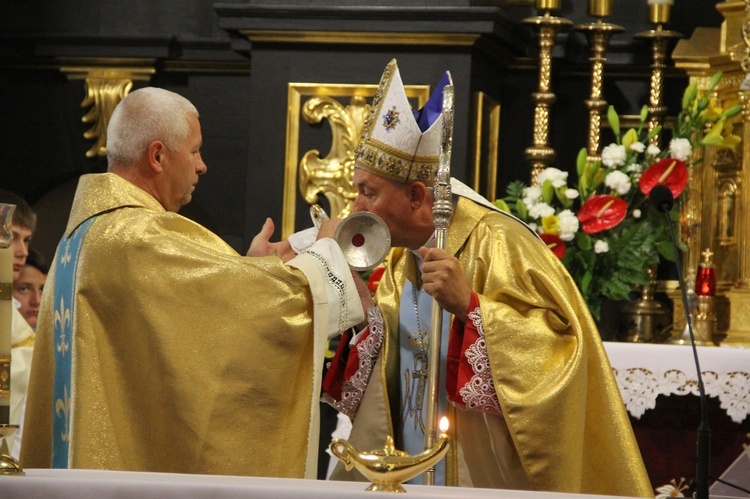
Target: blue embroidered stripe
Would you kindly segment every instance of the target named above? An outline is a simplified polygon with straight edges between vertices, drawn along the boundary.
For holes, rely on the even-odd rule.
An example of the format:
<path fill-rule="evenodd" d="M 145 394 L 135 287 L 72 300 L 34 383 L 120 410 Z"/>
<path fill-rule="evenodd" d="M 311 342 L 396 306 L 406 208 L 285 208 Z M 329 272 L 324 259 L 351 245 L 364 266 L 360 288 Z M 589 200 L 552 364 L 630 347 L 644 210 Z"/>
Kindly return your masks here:
<path fill-rule="evenodd" d="M 76 274 L 80 250 L 83 240 L 96 217 L 86 221 L 74 231 L 70 238 L 63 237 L 58 245 L 54 289 L 54 357 L 55 361 L 53 393 L 53 443 L 51 468 L 68 468 L 69 453 L 71 433 L 70 429 L 72 401 L 72 363 L 74 339 L 73 334 L 73 323 L 75 316 L 75 304 Z"/>

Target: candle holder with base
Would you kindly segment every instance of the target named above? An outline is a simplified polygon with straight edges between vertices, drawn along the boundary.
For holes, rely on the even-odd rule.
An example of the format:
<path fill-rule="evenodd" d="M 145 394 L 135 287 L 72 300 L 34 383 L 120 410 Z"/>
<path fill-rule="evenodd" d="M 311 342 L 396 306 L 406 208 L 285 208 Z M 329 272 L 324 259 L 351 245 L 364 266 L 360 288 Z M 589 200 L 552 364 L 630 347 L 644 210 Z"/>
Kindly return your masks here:
<path fill-rule="evenodd" d="M 13 239 L 12 226 L 12 216 L 16 205 L 0 203 L 0 441 L 0 474 L 8 474 L 17 475 L 23 473 L 17 461 L 9 453 L 5 439 L 13 435 L 18 430 L 18 425 L 10 425 L 10 396 L 11 362 L 12 298 L 13 254 L 10 245 Z"/>
<path fill-rule="evenodd" d="M 413 455 L 395 449 L 391 435 L 387 436 L 384 449 L 367 452 L 360 451 L 346 440 L 340 439 L 334 439 L 330 445 L 331 452 L 344 463 L 346 470 L 356 469 L 372 482 L 366 490 L 380 492 L 406 492 L 401 484 L 433 468 L 446 454 L 450 445 L 447 430 L 447 418 L 442 418 L 440 425 L 441 431 L 432 448 L 428 449 L 421 453 Z"/>
<path fill-rule="evenodd" d="M 670 41 L 683 37 L 681 33 L 664 29 L 663 25 L 669 21 L 671 4 L 667 2 L 649 2 L 649 21 L 655 25 L 655 29 L 636 34 L 634 38 L 651 41 L 653 58 L 648 112 L 649 116 L 648 129 L 649 133 L 661 126 L 667 113 L 668 109 L 662 105 L 662 97 L 664 82 L 664 73 L 668 47 Z M 655 133 L 649 140 L 650 144 L 660 147 L 660 133 Z"/>
<path fill-rule="evenodd" d="M 600 144 L 601 118 L 607 107 L 607 103 L 602 94 L 603 74 L 604 64 L 606 60 L 605 54 L 611 35 L 624 31 L 622 26 L 603 22 L 603 18 L 611 15 L 612 0 L 589 0 L 589 15 L 596 17 L 595 22 L 577 25 L 574 29 L 585 34 L 591 51 L 591 89 L 590 96 L 586 103 L 589 113 L 588 155 L 587 159 L 591 162 L 601 159 L 599 148 Z"/>
<path fill-rule="evenodd" d="M 535 104 L 533 145 L 525 149 L 525 156 L 531 165 L 531 185 L 537 185 L 540 172 L 553 163 L 556 157 L 556 153 L 548 143 L 549 135 L 549 121 L 550 108 L 556 99 L 555 95 L 551 90 L 551 72 L 552 52 L 555 42 L 556 35 L 560 29 L 568 27 L 573 23 L 569 20 L 564 18 L 551 15 L 551 11 L 560 9 L 562 0 L 536 0 L 536 6 L 541 15 L 524 19 L 523 23 L 531 26 L 539 31 L 539 75 L 538 90 L 532 94 Z"/>

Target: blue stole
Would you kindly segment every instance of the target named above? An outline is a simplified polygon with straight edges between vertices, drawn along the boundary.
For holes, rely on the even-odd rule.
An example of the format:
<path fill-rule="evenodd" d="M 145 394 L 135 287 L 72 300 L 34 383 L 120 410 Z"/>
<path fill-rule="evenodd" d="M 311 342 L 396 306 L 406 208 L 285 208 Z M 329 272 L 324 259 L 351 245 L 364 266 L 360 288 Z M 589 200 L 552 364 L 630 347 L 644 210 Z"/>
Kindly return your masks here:
<path fill-rule="evenodd" d="M 74 337 L 73 321 L 75 317 L 75 296 L 78 260 L 83 240 L 96 217 L 92 217 L 79 226 L 68 239 L 63 236 L 56 251 L 54 294 L 54 367 L 53 402 L 53 434 L 51 468 L 68 468 L 72 398 L 72 361 Z"/>
<path fill-rule="evenodd" d="M 414 298 L 414 286 L 407 278 L 400 298 L 399 313 L 400 367 L 401 379 L 401 419 L 404 442 L 404 451 L 413 455 L 423 452 L 425 443 L 424 430 L 427 408 L 426 384 L 428 367 L 429 347 L 420 343 L 419 338 L 426 335 L 428 340 L 431 326 L 432 296 L 418 288 L 416 304 Z M 446 368 L 450 326 L 450 313 L 443 311 L 442 332 L 441 341 L 438 420 L 447 413 Z M 445 485 L 445 460 L 441 460 L 436 466 L 434 485 Z M 406 483 L 423 484 L 423 477 L 419 475 Z"/>

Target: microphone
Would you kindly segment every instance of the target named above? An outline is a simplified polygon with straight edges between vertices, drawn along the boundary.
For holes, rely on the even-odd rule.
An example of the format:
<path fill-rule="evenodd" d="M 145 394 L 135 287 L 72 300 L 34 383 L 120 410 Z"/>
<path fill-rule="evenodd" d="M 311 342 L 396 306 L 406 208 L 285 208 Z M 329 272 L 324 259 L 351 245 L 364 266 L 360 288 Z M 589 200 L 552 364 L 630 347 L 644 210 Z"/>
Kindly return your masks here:
<path fill-rule="evenodd" d="M 688 327 L 697 375 L 700 401 L 701 414 L 699 427 L 697 431 L 697 456 L 696 477 L 694 481 L 695 497 L 699 499 L 709 499 L 708 488 L 710 456 L 710 428 L 708 424 L 707 401 L 694 337 L 685 284 L 681 271 L 680 253 L 676 239 L 673 224 L 669 213 L 674 204 L 674 198 L 670 189 L 661 184 L 654 187 L 649 194 L 649 199 L 656 210 L 664 214 L 668 224 L 675 254 L 675 261 L 677 269 L 677 274 L 681 292 L 686 321 Z"/>

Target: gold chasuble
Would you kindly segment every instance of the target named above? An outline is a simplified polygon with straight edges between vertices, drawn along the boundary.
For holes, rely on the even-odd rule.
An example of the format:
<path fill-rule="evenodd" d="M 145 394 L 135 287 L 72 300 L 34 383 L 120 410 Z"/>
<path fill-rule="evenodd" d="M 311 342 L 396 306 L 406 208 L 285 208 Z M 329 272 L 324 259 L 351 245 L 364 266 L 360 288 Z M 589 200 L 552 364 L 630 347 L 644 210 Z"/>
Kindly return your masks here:
<path fill-rule="evenodd" d="M 494 211 L 459 196 L 447 236 L 446 249 L 458 257 L 468 283 L 479 299 L 484 336 L 494 386 L 502 416 L 452 407 L 449 413 L 453 445 L 447 459 L 447 483 L 463 486 L 488 487 L 612 495 L 654 497 L 617 385 L 593 320 L 572 279 L 558 259 L 527 227 L 507 214 Z M 361 449 L 377 449 L 383 446 L 386 434 L 400 434 L 399 304 L 406 279 L 417 282 L 415 256 L 403 248 L 392 249 L 375 297 L 384 319 L 384 343 L 353 424 L 350 442 Z M 343 479 L 343 467 L 339 465 L 332 478 Z"/>
<path fill-rule="evenodd" d="M 31 468 L 54 467 L 285 477 L 314 477 L 316 472 L 319 381 L 326 337 L 361 321 L 362 311 L 347 264 L 334 241 L 323 239 L 285 265 L 276 257 L 253 258 L 240 256 L 218 236 L 188 219 L 166 211 L 151 195 L 112 173 L 82 176 L 67 226 L 46 284 L 39 321 L 22 447 L 22 466 Z"/>

